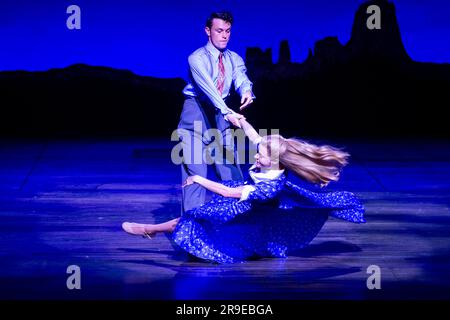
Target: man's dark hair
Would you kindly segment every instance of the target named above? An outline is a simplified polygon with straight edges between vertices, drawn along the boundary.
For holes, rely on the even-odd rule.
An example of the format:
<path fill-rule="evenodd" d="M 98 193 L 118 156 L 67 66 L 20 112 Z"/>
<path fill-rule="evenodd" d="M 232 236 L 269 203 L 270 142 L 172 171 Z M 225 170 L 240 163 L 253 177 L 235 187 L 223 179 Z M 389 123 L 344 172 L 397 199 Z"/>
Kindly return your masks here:
<path fill-rule="evenodd" d="M 233 17 L 231 13 L 229 12 L 213 12 L 209 17 L 206 22 L 206 27 L 210 28 L 211 30 L 213 19 L 215 18 L 223 20 L 230 23 L 231 25 L 233 22 Z"/>

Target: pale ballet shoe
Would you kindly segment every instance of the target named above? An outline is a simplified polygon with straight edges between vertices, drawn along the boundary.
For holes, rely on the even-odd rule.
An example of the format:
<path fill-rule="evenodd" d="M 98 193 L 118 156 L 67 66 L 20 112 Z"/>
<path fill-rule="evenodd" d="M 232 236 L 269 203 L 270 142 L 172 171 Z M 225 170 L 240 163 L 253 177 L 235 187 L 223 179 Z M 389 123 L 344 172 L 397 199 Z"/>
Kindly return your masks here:
<path fill-rule="evenodd" d="M 122 229 L 126 232 L 133 235 L 140 235 L 145 238 L 152 239 L 156 234 L 156 232 L 152 232 L 150 233 L 146 231 L 144 226 L 145 225 L 136 223 L 124 222 L 122 225 Z"/>

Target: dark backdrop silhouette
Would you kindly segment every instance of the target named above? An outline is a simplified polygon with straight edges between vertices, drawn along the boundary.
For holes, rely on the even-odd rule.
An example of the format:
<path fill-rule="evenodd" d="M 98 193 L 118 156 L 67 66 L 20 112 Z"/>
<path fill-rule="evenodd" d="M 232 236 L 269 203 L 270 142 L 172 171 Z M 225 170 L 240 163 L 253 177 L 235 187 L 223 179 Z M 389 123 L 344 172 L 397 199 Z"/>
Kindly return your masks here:
<path fill-rule="evenodd" d="M 254 84 L 255 104 L 244 113 L 259 128 L 280 128 L 282 134 L 300 136 L 361 138 L 366 137 L 396 137 L 400 138 L 427 137 L 449 138 L 445 114 L 450 96 L 450 64 L 416 62 L 409 58 L 402 42 L 393 4 L 385 0 L 373 0 L 362 4 L 355 14 L 351 38 L 345 45 L 340 43 L 336 37 L 327 37 L 316 42 L 314 49 L 303 63 L 291 63 L 288 41 L 281 42 L 279 62 L 273 64 L 271 49 L 264 51 L 259 48 L 248 48 L 246 54 L 248 73 Z M 176 128 L 183 102 L 182 89 L 185 84 L 183 79 L 161 79 L 136 75 L 130 71 L 76 64 L 63 69 L 53 69 L 43 72 L 9 71 L 0 73 L 0 104 L 2 112 L 0 123 L 0 134 L 4 137 L 46 137 L 59 138 L 68 137 L 151 136 L 170 137 L 170 133 Z M 382 9 L 381 30 L 369 30 L 366 26 L 366 7 L 374 3 Z M 239 97 L 234 93 L 230 107 L 237 108 L 239 104 Z"/>

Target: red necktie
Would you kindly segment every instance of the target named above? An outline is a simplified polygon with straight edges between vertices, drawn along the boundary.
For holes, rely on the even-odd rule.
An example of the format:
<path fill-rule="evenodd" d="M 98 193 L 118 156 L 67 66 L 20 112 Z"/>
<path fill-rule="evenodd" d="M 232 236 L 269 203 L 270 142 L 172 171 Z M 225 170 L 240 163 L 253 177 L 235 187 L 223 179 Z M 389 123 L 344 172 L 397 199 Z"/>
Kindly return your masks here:
<path fill-rule="evenodd" d="M 219 70 L 217 82 L 217 88 L 220 94 L 221 96 L 224 88 L 225 78 L 225 70 L 223 62 L 223 53 L 220 53 L 219 55 L 219 59 L 218 70 Z"/>

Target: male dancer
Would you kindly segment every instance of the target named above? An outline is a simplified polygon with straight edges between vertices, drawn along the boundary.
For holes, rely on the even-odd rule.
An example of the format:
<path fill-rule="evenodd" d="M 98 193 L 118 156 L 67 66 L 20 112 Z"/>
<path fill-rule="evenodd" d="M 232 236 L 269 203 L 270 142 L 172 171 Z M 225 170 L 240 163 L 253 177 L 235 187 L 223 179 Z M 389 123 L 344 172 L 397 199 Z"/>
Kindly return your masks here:
<path fill-rule="evenodd" d="M 208 147 L 219 142 L 223 144 L 216 150 L 226 148 L 233 148 L 234 159 L 223 159 L 222 155 L 214 154 L 210 155 L 214 160 L 216 172 L 221 180 L 242 180 L 243 176 L 237 161 L 232 138 L 230 134 L 230 123 L 240 128 L 239 120 L 243 116 L 231 110 L 226 104 L 232 83 L 241 96 L 241 111 L 256 99 L 252 92 L 252 83 L 246 75 L 246 69 L 243 59 L 236 53 L 227 49 L 228 42 L 230 37 L 233 19 L 231 14 L 227 12 L 217 12 L 211 14 L 206 23 L 205 31 L 208 37 L 208 43 L 191 54 L 188 59 L 190 70 L 188 85 L 184 89 L 185 100 L 178 128 L 189 132 L 189 141 L 183 140 L 182 182 L 186 180 L 188 176 L 194 175 L 207 176 L 207 165 L 203 156 Z M 188 210 L 201 205 L 205 202 L 206 194 L 206 189 L 198 184 L 193 184 L 183 188 L 182 213 Z M 221 136 L 221 142 L 207 134 L 207 129 L 217 129 Z M 193 150 L 195 145 L 201 145 L 202 156 L 195 157 L 193 153 L 201 150 Z M 201 133 L 197 129 L 196 124 L 201 124 Z M 201 159 L 200 163 L 196 163 L 195 158 Z"/>

